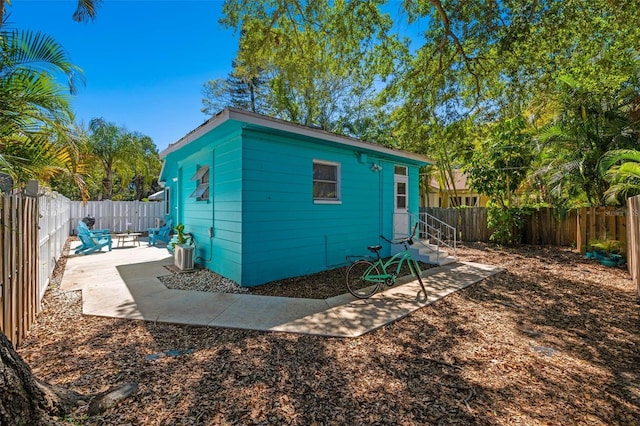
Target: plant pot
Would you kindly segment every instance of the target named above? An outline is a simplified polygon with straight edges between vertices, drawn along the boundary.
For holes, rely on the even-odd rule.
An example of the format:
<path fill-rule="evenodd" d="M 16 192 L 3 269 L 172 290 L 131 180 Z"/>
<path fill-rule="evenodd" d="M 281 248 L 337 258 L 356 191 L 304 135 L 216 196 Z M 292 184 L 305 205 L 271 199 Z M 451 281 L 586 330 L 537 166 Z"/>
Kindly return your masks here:
<path fill-rule="evenodd" d="M 593 259 L 594 257 L 594 253 L 589 251 L 588 250 L 585 254 L 585 258 L 588 259 Z"/>
<path fill-rule="evenodd" d="M 611 267 L 617 266 L 620 259 L 619 258 L 607 257 L 602 257 L 604 258 L 600 259 L 600 263 L 604 266 Z"/>
<path fill-rule="evenodd" d="M 593 253 L 593 258 L 595 258 L 597 260 L 601 260 L 607 258 L 606 254 L 604 251 L 598 250 L 594 250 Z"/>

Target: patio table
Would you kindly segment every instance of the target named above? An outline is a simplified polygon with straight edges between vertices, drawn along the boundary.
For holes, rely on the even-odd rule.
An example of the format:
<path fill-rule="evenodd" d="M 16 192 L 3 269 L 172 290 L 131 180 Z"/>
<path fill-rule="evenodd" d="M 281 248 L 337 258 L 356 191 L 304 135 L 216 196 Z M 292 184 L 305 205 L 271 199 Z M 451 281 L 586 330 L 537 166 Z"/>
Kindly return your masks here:
<path fill-rule="evenodd" d="M 114 234 L 117 239 L 117 247 L 123 247 L 129 242 L 130 242 L 135 246 L 136 242 L 139 247 L 140 245 L 139 237 L 143 234 L 139 233 L 122 233 L 118 234 Z"/>

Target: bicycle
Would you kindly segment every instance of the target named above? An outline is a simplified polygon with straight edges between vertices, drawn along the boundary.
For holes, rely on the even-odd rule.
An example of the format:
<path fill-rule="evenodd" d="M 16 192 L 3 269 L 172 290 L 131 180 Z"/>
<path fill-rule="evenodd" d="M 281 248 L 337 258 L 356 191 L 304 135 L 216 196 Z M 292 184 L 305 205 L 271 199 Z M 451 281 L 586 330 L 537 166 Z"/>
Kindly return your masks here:
<path fill-rule="evenodd" d="M 396 254 L 385 262 L 380 255 L 381 245 L 368 246 L 368 250 L 377 255 L 377 260 L 373 262 L 363 259 L 352 263 L 347 270 L 346 275 L 346 284 L 350 293 L 357 298 L 362 299 L 366 299 L 382 289 L 385 285 L 390 286 L 394 285 L 404 263 L 406 262 L 412 275 L 417 278 L 426 298 L 427 292 L 421 277 L 421 271 L 417 261 L 410 255 L 409 246 L 413 245 L 413 239 L 418 225 L 416 224 L 411 235 L 407 238 L 392 240 L 387 239 L 382 235 L 379 237 L 391 244 L 403 244 L 404 250 Z M 391 269 L 391 273 L 386 272 Z"/>

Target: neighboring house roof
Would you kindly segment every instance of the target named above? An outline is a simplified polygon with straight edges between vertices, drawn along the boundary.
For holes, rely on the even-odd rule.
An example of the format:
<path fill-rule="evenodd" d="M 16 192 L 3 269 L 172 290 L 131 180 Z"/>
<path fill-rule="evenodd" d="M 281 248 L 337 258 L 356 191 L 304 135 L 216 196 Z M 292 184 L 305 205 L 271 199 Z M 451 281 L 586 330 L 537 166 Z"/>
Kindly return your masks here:
<path fill-rule="evenodd" d="M 463 172 L 458 169 L 454 169 L 453 171 L 454 185 L 456 191 L 461 190 L 468 190 L 469 188 L 467 184 L 467 176 Z M 432 176 L 430 180 L 430 187 L 437 189 L 441 188 L 436 177 Z M 452 191 L 454 188 L 450 188 L 448 184 L 446 190 Z"/>
<path fill-rule="evenodd" d="M 388 148 L 380 145 L 306 126 L 285 121 L 244 110 L 232 108 L 226 108 L 183 137 L 160 152 L 160 157 L 164 158 L 171 153 L 181 148 L 226 122 L 232 120 L 245 123 L 246 126 L 257 128 L 265 128 L 278 131 L 282 131 L 323 140 L 358 150 L 358 149 L 412 160 L 421 163 L 427 164 L 431 162 L 421 155 L 401 150 Z"/>

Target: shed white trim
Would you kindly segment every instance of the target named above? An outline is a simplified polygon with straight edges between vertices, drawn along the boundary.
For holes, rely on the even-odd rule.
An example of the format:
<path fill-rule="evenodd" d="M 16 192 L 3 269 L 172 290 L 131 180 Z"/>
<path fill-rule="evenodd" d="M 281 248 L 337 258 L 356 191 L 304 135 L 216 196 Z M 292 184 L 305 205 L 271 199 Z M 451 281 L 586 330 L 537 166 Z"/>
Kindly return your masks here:
<path fill-rule="evenodd" d="M 226 122 L 232 120 L 247 123 L 245 125 L 287 132 L 332 142 L 359 150 L 379 153 L 408 159 L 424 163 L 432 163 L 426 157 L 410 152 L 389 148 L 373 143 L 301 125 L 243 110 L 232 108 L 226 108 L 183 137 L 160 152 L 160 157 L 164 158 L 168 155 L 197 139 Z"/>

